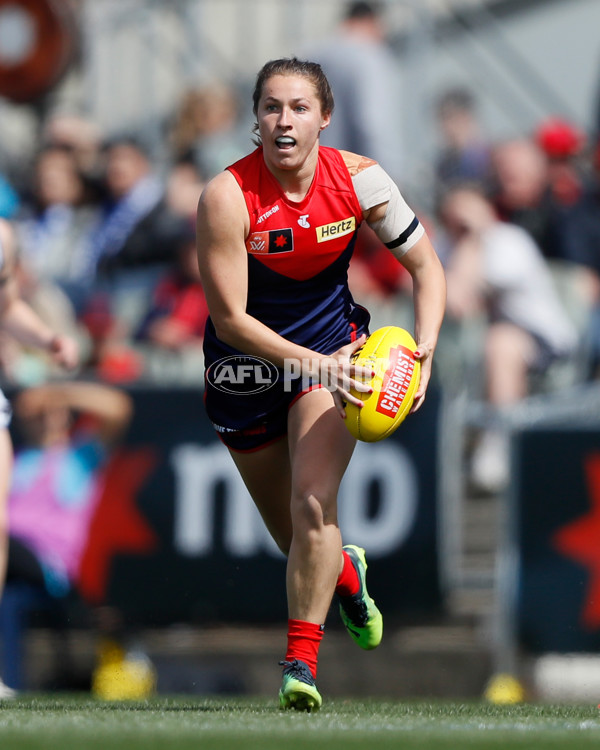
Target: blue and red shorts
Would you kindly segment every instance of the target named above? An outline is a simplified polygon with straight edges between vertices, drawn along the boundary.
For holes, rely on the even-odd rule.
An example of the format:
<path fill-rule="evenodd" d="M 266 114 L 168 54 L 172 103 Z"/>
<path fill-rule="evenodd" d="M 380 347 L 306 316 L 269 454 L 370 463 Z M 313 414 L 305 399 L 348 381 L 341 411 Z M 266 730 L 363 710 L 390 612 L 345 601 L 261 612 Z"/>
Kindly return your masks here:
<path fill-rule="evenodd" d="M 307 383 L 300 378 L 284 381 L 281 375 L 277 382 L 265 391 L 242 394 L 221 391 L 206 378 L 204 399 L 207 413 L 221 441 L 229 448 L 238 452 L 251 452 L 262 448 L 286 435 L 289 409 L 297 400 L 311 390 L 322 387 L 319 382 Z"/>

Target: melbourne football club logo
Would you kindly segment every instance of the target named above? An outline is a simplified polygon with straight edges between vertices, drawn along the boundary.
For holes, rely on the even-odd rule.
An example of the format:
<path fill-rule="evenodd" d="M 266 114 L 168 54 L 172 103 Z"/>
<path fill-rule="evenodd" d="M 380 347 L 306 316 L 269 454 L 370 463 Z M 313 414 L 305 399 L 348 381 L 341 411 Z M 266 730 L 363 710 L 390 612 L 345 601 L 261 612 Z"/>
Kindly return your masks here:
<path fill-rule="evenodd" d="M 298 220 L 298 224 L 303 228 L 310 228 L 310 224 L 308 220 L 309 214 L 305 214 L 307 215 L 301 215 Z"/>
<path fill-rule="evenodd" d="M 230 394 L 243 395 L 258 394 L 271 388 L 279 380 L 279 371 L 274 364 L 262 358 L 244 355 L 234 355 L 217 360 L 207 370 L 207 382 L 218 390 Z"/>
<path fill-rule="evenodd" d="M 251 254 L 257 255 L 262 254 L 273 254 L 293 252 L 293 235 L 291 227 L 286 229 L 272 230 L 252 233 L 246 242 L 247 251 Z"/>

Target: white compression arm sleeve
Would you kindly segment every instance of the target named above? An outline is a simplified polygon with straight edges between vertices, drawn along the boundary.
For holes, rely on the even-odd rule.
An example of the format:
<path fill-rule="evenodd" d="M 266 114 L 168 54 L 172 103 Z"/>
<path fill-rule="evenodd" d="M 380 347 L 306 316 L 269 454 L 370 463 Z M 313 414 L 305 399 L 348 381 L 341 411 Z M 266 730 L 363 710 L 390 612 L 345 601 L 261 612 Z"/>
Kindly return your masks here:
<path fill-rule="evenodd" d="M 361 208 L 365 211 L 387 202 L 387 208 L 384 217 L 370 225 L 380 239 L 393 253 L 398 258 L 402 257 L 421 237 L 424 233 L 423 227 L 402 196 L 398 188 L 394 182 L 379 164 L 373 164 L 355 175 L 352 180 Z"/>

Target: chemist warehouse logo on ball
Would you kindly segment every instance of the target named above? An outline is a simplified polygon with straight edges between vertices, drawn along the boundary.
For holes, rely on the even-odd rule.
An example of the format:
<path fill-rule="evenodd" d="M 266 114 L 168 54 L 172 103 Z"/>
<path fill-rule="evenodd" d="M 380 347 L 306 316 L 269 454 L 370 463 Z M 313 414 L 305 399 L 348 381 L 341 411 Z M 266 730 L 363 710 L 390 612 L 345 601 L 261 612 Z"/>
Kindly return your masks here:
<path fill-rule="evenodd" d="M 415 365 L 414 354 L 408 349 L 402 346 L 398 346 L 390 351 L 390 358 L 383 378 L 383 382 L 377 406 L 376 411 L 391 418 L 395 417 L 402 403 L 410 385 Z"/>
<path fill-rule="evenodd" d="M 236 355 L 223 358 L 213 363 L 207 370 L 207 380 L 209 384 L 224 393 L 240 395 L 258 394 L 271 388 L 278 381 L 279 372 L 275 365 L 264 359 L 257 357 Z"/>

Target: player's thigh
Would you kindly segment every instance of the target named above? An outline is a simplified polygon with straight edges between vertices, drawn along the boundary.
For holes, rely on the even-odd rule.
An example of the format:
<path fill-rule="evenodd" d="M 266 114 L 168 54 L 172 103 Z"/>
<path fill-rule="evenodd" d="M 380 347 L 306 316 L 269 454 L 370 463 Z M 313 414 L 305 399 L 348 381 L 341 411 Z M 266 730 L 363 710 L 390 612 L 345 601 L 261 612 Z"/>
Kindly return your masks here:
<path fill-rule="evenodd" d="M 310 495 L 314 496 L 324 505 L 332 504 L 335 508 L 339 486 L 352 455 L 356 441 L 349 432 L 334 405 L 331 394 L 322 387 L 306 393 L 293 404 L 290 410 L 288 420 L 288 433 L 292 470 L 292 492 L 294 497 L 302 498 Z"/>
<path fill-rule="evenodd" d="M 247 453 L 230 450 L 231 455 L 244 482 L 271 535 L 281 550 L 287 555 L 292 536 L 292 528 L 290 512 L 291 472 L 287 437 L 284 437 L 260 449 Z"/>

